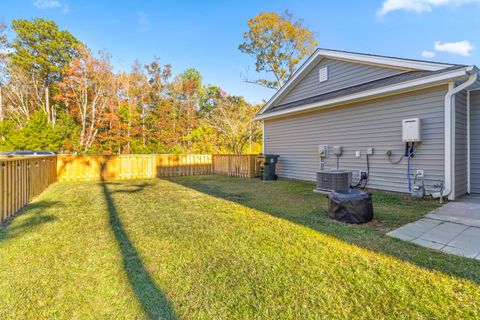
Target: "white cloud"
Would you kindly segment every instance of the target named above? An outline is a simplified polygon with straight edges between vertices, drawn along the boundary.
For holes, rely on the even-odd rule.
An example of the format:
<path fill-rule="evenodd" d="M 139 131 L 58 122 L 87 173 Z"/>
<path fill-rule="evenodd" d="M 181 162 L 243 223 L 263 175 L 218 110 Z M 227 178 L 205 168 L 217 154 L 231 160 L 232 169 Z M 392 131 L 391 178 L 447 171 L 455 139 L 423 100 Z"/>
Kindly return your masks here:
<path fill-rule="evenodd" d="M 469 41 L 465 40 L 463 41 L 456 42 L 450 43 L 446 42 L 442 43 L 441 41 L 436 41 L 434 45 L 434 49 L 437 51 L 450 53 L 452 54 L 456 54 L 464 56 L 470 56 L 471 52 L 475 49 L 470 43 Z"/>
<path fill-rule="evenodd" d="M 63 5 L 60 1 L 56 0 L 37 0 L 33 2 L 33 6 L 37 7 L 36 8 L 44 10 L 45 9 L 55 9 L 60 8 L 62 9 L 62 13 L 67 13 L 71 10 L 67 4 Z"/>
<path fill-rule="evenodd" d="M 137 11 L 137 21 L 139 25 L 143 25 L 147 24 L 148 20 L 148 16 L 145 12 L 141 11 Z"/>
<path fill-rule="evenodd" d="M 377 11 L 378 16 L 383 16 L 391 12 L 399 10 L 412 11 L 418 13 L 427 12 L 431 12 L 434 7 L 449 5 L 455 6 L 459 6 L 470 3 L 480 2 L 480 0 L 385 0 L 382 4 L 382 8 Z"/>
<path fill-rule="evenodd" d="M 36 7 L 40 9 L 45 9 L 58 8 L 62 7 L 61 3 L 59 1 L 55 0 L 37 0 L 32 4 Z"/>
<path fill-rule="evenodd" d="M 424 49 L 421 53 L 422 57 L 429 59 L 434 58 L 436 56 L 436 52 L 425 50 Z"/>
<path fill-rule="evenodd" d="M 149 31 L 149 15 L 143 11 L 138 11 L 136 12 L 137 18 L 137 22 L 140 31 L 145 32 Z"/>

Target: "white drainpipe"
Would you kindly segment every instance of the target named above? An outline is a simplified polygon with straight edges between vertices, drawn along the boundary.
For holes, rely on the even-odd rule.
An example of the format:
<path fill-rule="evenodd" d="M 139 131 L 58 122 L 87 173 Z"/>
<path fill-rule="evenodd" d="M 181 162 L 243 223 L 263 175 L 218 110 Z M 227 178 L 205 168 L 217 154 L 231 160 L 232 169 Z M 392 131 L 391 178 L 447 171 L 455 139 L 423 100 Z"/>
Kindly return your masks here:
<path fill-rule="evenodd" d="M 470 91 L 467 91 L 467 194 L 471 194 L 471 182 L 470 178 L 471 170 L 471 160 L 470 155 L 471 157 L 470 140 L 471 140 L 470 131 Z"/>
<path fill-rule="evenodd" d="M 445 96 L 445 169 L 445 188 L 441 196 L 448 196 L 448 200 L 455 200 L 454 188 L 455 178 L 453 172 L 455 165 L 455 120 L 455 111 L 454 104 L 452 101 L 455 94 L 465 89 L 474 83 L 477 79 L 477 73 L 473 71 L 473 67 L 468 67 L 465 71 L 469 74 L 469 78 L 463 83 L 456 87 L 449 86 L 449 90 Z M 440 192 L 432 193 L 432 197 L 436 198 L 440 197 Z"/>
<path fill-rule="evenodd" d="M 263 120 L 262 123 L 262 153 L 265 154 L 265 120 Z"/>

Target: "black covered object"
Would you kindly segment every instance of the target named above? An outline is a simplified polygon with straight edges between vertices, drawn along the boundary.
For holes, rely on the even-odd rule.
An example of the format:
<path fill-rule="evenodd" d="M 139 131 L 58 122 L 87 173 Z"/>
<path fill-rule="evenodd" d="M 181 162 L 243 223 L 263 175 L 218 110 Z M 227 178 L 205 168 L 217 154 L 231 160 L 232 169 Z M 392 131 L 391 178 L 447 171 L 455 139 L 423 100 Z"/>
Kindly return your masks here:
<path fill-rule="evenodd" d="M 332 192 L 328 194 L 329 204 L 329 217 L 339 221 L 348 223 L 359 224 L 373 220 L 373 206 L 371 194 L 355 189 L 350 189 L 348 190 L 338 191 Z"/>

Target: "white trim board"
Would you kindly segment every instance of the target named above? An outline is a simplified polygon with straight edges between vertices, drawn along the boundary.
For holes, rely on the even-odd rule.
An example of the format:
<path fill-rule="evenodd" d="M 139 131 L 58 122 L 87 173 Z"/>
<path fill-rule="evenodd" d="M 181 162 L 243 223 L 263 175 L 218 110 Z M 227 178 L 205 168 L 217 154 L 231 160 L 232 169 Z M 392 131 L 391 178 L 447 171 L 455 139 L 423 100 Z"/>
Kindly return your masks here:
<path fill-rule="evenodd" d="M 450 64 L 443 63 L 414 60 L 398 58 L 364 54 L 360 53 L 356 53 L 339 51 L 324 49 L 318 49 L 315 53 L 327 57 L 331 57 L 348 60 L 360 62 L 369 63 L 377 65 L 386 66 L 396 68 L 400 68 L 418 70 L 432 71 L 436 71 L 451 67 L 454 65 Z"/>

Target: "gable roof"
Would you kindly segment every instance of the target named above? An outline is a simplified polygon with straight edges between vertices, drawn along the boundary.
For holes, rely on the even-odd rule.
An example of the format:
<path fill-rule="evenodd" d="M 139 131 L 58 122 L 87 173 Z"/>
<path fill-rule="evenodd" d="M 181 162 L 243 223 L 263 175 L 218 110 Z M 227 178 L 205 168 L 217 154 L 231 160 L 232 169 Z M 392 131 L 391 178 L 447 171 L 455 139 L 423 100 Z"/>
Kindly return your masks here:
<path fill-rule="evenodd" d="M 306 104 L 322 101 L 345 95 L 362 92 L 368 90 L 395 84 L 410 80 L 418 79 L 449 71 L 458 69 L 458 67 L 452 67 L 444 70 L 434 71 L 412 71 L 380 79 L 338 90 L 303 99 L 289 103 L 273 106 L 264 112 L 267 113 L 283 110 Z"/>
<path fill-rule="evenodd" d="M 328 99 L 340 96 L 363 91 L 402 82 L 431 76 L 436 74 L 466 67 L 465 65 L 452 64 L 394 57 L 327 49 L 318 48 L 292 76 L 287 83 L 278 90 L 275 94 L 257 114 L 256 119 L 266 118 L 268 114 L 272 114 L 276 111 L 294 108 L 301 105 Z M 289 103 L 281 105 L 277 105 L 285 96 L 309 71 L 313 69 L 322 58 L 331 58 L 366 64 L 370 64 L 380 66 L 405 70 L 406 72 L 399 75 L 389 77 L 354 86 Z"/>

